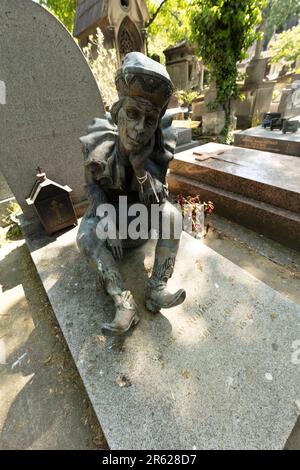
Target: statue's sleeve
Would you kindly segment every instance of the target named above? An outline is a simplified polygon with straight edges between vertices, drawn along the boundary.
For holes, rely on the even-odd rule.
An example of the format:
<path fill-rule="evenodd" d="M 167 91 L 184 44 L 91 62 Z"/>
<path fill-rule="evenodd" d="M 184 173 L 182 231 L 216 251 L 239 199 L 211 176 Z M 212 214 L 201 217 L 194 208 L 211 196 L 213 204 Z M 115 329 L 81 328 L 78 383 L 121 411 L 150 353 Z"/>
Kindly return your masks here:
<path fill-rule="evenodd" d="M 91 166 L 85 166 L 85 179 L 86 183 L 85 188 L 86 192 L 89 202 L 89 207 L 86 214 L 87 217 L 95 217 L 96 215 L 97 209 L 100 204 L 107 202 L 107 198 L 104 190 L 98 182 L 94 178 L 93 172 Z"/>
<path fill-rule="evenodd" d="M 90 205 L 86 215 L 89 217 L 95 217 L 98 206 L 102 203 L 107 202 L 106 194 L 104 189 L 105 183 L 111 182 L 109 162 L 109 157 L 112 153 L 117 135 L 117 128 L 109 119 L 94 119 L 93 123 L 88 129 L 88 134 L 80 138 L 84 157 L 85 175 L 85 189 Z"/>

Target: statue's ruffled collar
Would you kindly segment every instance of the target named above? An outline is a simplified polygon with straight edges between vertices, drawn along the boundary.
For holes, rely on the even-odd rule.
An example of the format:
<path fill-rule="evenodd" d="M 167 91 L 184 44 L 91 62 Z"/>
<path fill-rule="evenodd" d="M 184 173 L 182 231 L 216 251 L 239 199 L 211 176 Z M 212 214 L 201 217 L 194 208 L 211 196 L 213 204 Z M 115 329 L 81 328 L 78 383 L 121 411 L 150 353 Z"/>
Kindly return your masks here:
<path fill-rule="evenodd" d="M 88 134 L 79 139 L 83 145 L 83 151 L 85 158 L 85 166 L 96 164 L 103 168 L 101 178 L 103 182 L 112 187 L 121 187 L 125 173 L 122 163 L 116 164 L 116 160 L 121 161 L 117 158 L 118 154 L 118 128 L 108 114 L 107 118 L 95 118 L 92 123 L 88 128 Z M 172 126 L 172 116 L 166 113 L 164 117 L 161 119 L 160 128 L 163 139 L 163 149 L 154 151 L 153 156 L 149 158 L 155 163 L 159 170 L 158 174 L 154 175 L 164 182 L 169 161 L 173 158 L 176 145 L 176 134 Z"/>

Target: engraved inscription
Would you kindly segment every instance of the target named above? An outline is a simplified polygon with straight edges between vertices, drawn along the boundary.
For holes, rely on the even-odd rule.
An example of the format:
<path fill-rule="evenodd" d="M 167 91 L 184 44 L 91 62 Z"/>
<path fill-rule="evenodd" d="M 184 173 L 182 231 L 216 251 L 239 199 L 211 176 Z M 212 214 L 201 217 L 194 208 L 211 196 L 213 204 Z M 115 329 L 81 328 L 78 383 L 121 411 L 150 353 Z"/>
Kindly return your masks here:
<path fill-rule="evenodd" d="M 294 155 L 299 155 L 300 151 L 300 142 L 291 141 L 285 140 L 278 140 L 272 139 L 260 138 L 253 136 L 240 136 L 236 141 L 236 145 L 243 146 L 241 147 L 251 148 L 264 151 Z"/>
<path fill-rule="evenodd" d="M 242 138 L 242 144 L 246 146 L 246 147 L 255 148 L 260 150 L 264 150 L 269 151 L 267 150 L 271 149 L 279 151 L 278 142 L 270 139 L 263 139 L 250 136 L 246 136 Z"/>
<path fill-rule="evenodd" d="M 198 303 L 196 311 L 191 317 L 187 317 L 177 330 L 176 333 L 176 337 L 178 338 L 185 334 L 190 333 L 190 327 L 195 331 L 197 327 L 197 338 L 208 338 L 215 335 L 217 329 L 223 325 L 228 318 L 232 316 L 236 308 L 239 304 L 239 300 L 234 300 L 231 304 L 226 307 L 221 314 L 219 313 L 214 317 L 210 318 L 212 307 L 215 306 L 221 299 L 217 297 L 213 297 L 203 304 Z M 253 322 L 253 316 L 249 311 L 243 318 L 239 320 L 238 325 L 242 330 L 244 328 Z"/>

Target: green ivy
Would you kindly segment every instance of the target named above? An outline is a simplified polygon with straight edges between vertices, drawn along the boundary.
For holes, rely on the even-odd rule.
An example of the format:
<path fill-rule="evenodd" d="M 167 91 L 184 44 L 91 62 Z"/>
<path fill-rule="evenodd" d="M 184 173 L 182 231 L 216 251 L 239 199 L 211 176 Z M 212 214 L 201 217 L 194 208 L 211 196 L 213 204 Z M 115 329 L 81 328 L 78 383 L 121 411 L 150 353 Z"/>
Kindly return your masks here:
<path fill-rule="evenodd" d="M 266 5 L 266 0 L 193 0 L 191 14 L 191 26 L 192 32 L 191 39 L 197 44 L 199 53 L 202 57 L 204 64 L 209 68 L 212 78 L 216 83 L 216 99 L 210 104 L 214 110 L 220 106 L 225 110 L 225 126 L 223 130 L 225 136 L 230 130 L 232 100 L 238 98 L 239 93 L 237 83 L 238 74 L 237 63 L 244 59 L 247 50 L 258 36 L 257 27 L 262 22 L 262 10 Z"/>
<path fill-rule="evenodd" d="M 147 32 L 148 51 L 150 55 L 155 53 L 159 55 L 163 64 L 165 61 L 165 57 L 163 53 L 163 50 L 170 46 L 175 44 L 187 38 L 190 32 L 189 10 L 190 4 L 190 0 L 166 0 L 159 11 L 159 12 L 152 23 L 150 18 L 153 18 L 158 8 L 163 2 L 159 0 L 145 0 L 149 11 L 150 19 L 150 23 Z"/>

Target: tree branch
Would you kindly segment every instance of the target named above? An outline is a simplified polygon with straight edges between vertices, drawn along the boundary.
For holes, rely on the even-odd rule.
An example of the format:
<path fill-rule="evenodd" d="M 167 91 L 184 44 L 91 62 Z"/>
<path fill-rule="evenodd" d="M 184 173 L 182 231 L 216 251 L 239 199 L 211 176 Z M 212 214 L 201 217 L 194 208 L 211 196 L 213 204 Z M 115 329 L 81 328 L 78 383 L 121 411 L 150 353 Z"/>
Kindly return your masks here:
<path fill-rule="evenodd" d="M 162 2 L 152 16 L 149 20 L 145 25 L 146 29 L 147 28 L 153 23 L 160 11 L 163 6 L 168 0 L 163 0 Z"/>

